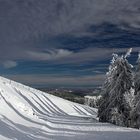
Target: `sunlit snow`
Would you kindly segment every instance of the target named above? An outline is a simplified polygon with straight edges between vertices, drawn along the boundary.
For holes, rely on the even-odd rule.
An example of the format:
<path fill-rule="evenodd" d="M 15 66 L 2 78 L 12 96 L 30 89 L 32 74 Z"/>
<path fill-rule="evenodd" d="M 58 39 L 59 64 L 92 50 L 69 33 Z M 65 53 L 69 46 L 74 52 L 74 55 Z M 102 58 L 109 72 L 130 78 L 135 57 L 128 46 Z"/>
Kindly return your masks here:
<path fill-rule="evenodd" d="M 97 116 L 97 109 L 92 108 L 65 100 L 60 98 L 40 91 L 10 80 L 0 77 L 0 140 L 59 140 L 123 140 L 139 140 L 140 136 L 140 131 L 135 129 L 120 127 L 116 126 L 106 123 L 99 123 Z"/>

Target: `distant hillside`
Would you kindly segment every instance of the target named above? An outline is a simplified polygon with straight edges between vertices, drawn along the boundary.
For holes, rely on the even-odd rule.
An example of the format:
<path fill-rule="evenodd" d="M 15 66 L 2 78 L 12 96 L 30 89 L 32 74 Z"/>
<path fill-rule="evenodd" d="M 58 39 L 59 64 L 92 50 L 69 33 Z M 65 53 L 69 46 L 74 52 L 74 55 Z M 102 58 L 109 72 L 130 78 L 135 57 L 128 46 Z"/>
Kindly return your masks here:
<path fill-rule="evenodd" d="M 86 89 L 67 89 L 59 88 L 55 89 L 51 88 L 53 89 L 49 88 L 37 88 L 40 90 L 44 92 L 46 92 L 53 95 L 63 98 L 67 100 L 82 104 L 86 103 L 85 102 L 84 96 L 89 95 L 93 95 L 95 96 L 100 94 L 100 88 L 96 88 L 88 89 L 84 88 Z"/>

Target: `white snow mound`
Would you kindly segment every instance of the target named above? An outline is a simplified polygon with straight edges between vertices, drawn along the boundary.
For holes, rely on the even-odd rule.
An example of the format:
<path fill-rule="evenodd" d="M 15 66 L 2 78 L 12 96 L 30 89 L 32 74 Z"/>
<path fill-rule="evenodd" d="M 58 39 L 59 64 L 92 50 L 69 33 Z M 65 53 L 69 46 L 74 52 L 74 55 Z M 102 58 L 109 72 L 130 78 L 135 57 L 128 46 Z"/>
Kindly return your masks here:
<path fill-rule="evenodd" d="M 135 129 L 119 127 L 106 123 L 99 123 L 97 119 L 97 110 L 93 108 L 68 101 L 63 99 L 29 87 L 2 77 L 0 77 L 0 140 L 95 140 L 93 139 L 100 140 L 139 140 L 140 136 L 140 131 Z"/>

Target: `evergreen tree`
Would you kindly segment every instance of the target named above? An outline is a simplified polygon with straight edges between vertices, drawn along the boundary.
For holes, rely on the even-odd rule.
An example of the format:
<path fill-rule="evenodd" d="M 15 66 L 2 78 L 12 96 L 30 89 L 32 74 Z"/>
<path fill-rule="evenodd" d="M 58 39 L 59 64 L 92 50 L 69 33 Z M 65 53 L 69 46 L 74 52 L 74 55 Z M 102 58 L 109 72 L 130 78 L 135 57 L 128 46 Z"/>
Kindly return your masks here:
<path fill-rule="evenodd" d="M 140 91 L 140 54 L 139 52 L 137 63 L 138 64 L 136 69 L 135 80 L 135 89 L 137 95 Z"/>
<path fill-rule="evenodd" d="M 138 58 L 137 62 L 138 64 L 136 69 L 135 78 L 135 95 L 136 93 L 134 103 L 135 106 L 133 110 L 132 111 L 131 115 L 132 123 L 131 122 L 132 126 L 132 127 L 139 128 L 140 128 L 140 52 Z"/>
<path fill-rule="evenodd" d="M 132 65 L 129 64 L 126 58 L 130 55 L 131 50 L 129 50 L 125 56 L 122 56 L 114 55 L 110 66 L 109 68 L 109 72 L 107 74 L 107 78 L 105 82 L 104 86 L 102 90 L 102 94 L 103 94 L 100 102 L 98 114 L 99 118 L 99 121 L 104 122 L 111 122 L 111 123 L 123 126 L 130 126 L 130 114 L 132 103 L 132 102 L 134 91 L 133 75 L 132 70 Z"/>

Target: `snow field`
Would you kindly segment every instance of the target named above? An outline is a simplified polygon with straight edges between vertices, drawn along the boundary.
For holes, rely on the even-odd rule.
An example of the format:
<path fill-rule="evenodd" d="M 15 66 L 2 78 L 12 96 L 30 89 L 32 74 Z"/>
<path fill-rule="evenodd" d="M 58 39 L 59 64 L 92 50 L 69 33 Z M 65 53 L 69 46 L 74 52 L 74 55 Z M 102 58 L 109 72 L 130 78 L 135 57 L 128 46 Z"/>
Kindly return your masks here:
<path fill-rule="evenodd" d="M 99 123 L 97 117 L 97 109 L 92 108 L 65 100 L 61 98 L 51 95 L 29 87 L 2 77 L 0 77 L 0 140 L 59 140 L 95 140 L 93 139 L 100 140 L 122 140 L 120 139 L 129 140 L 139 140 L 140 136 L 140 131 L 135 129 L 119 127 L 106 123 Z"/>

